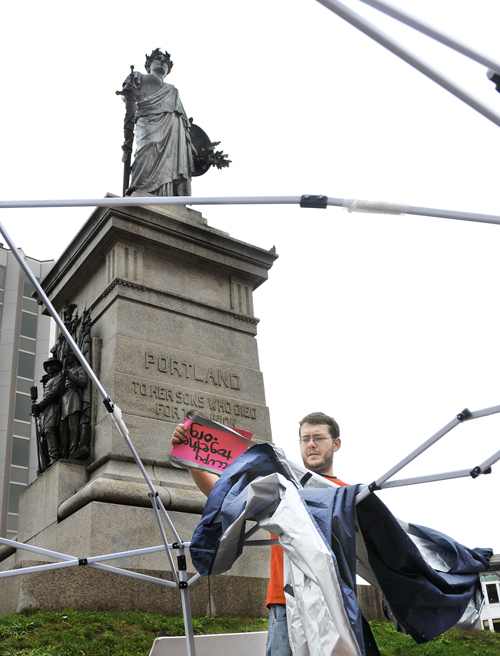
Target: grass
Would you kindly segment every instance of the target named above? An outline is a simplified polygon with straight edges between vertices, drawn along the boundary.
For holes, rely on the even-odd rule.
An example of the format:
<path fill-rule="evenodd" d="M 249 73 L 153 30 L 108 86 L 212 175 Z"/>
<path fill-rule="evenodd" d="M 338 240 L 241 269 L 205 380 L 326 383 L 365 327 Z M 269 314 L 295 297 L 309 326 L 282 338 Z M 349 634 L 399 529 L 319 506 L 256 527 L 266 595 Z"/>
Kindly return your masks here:
<path fill-rule="evenodd" d="M 107 611 L 103 612 L 81 611 L 49 612 L 29 609 L 21 613 L 0 618 L 0 656 L 148 656 L 155 638 L 162 636 L 184 636 L 183 618 L 179 617 L 168 617 L 143 611 Z M 391 623 L 384 622 L 370 622 L 382 656 L 500 656 L 500 635 L 485 631 L 466 632 L 450 631 L 425 645 L 418 645 L 409 637 L 396 632 Z M 246 618 L 218 618 L 198 617 L 193 619 L 195 634 L 228 633 L 267 630 L 267 620 Z"/>
<path fill-rule="evenodd" d="M 379 622 L 373 621 L 369 623 L 382 656 L 500 656 L 500 634 L 479 630 L 468 632 L 451 630 L 425 644 L 417 645 L 412 638 L 396 631 L 392 624 L 388 622 Z"/>
<path fill-rule="evenodd" d="M 168 617 L 143 611 L 111 611 L 99 612 L 70 610 L 63 612 L 51 612 L 29 609 L 21 613 L 0 618 L 0 656 L 148 656 L 155 638 L 162 636 L 184 636 L 183 617 Z M 223 633 L 257 631 L 267 630 L 267 620 L 244 618 L 214 618 L 202 617 L 193 619 L 193 623 L 195 634 Z"/>

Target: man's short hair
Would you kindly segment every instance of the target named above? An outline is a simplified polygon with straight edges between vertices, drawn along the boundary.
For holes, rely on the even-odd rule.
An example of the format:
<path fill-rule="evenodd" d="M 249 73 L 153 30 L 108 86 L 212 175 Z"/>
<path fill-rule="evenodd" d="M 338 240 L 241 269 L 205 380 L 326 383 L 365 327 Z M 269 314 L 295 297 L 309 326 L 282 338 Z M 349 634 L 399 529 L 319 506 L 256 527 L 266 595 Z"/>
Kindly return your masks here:
<path fill-rule="evenodd" d="M 339 426 L 335 419 L 321 412 L 313 412 L 304 417 L 299 423 L 299 437 L 300 435 L 300 428 L 304 423 L 308 423 L 314 425 L 319 425 L 323 424 L 328 425 L 330 434 L 333 440 L 336 440 L 340 435 L 340 431 Z"/>

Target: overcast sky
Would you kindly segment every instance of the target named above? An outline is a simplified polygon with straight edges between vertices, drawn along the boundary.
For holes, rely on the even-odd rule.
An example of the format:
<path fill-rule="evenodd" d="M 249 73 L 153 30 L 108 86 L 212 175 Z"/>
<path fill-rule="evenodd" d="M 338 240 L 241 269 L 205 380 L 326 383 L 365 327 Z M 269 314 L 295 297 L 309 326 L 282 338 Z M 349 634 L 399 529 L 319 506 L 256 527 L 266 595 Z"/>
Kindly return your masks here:
<path fill-rule="evenodd" d="M 1 171 L 2 199 L 92 198 L 121 193 L 122 175 L 121 152 L 124 104 L 115 94 L 132 65 L 143 72 L 144 54 L 157 47 L 168 49 L 175 64 L 167 81 L 178 88 L 186 111 L 230 155 L 230 169 L 211 172 L 193 181 L 194 196 L 326 194 L 333 197 L 377 200 L 500 215 L 498 176 L 500 129 L 313 0 L 199 0 L 135 2 L 30 0 L 3 7 L 3 36 L 0 44 L 3 82 Z M 299 460 L 297 420 L 314 409 L 336 416 L 343 441 L 334 472 L 349 483 L 372 482 L 466 407 L 475 410 L 499 404 L 500 266 L 500 227 L 433 218 L 351 214 L 341 209 L 309 210 L 287 207 L 201 207 L 210 225 L 266 249 L 275 245 L 279 256 L 266 283 L 254 294 L 255 312 L 260 319 L 258 341 L 274 438 L 292 459 Z M 444 531 L 465 545 L 500 548 L 498 517 L 499 464 L 491 475 L 382 491 L 378 495 L 400 518 Z M 499 61 L 498 38 L 500 5 L 494 0 L 398 0 L 398 6 Z M 500 97 L 483 68 L 355 0 L 345 2 L 500 113 Z M 500 448 L 500 419 L 498 415 L 461 425 L 397 478 L 474 467 Z M 38 259 L 57 258 L 92 210 L 52 210 L 2 210 L 0 218 L 16 244 Z"/>

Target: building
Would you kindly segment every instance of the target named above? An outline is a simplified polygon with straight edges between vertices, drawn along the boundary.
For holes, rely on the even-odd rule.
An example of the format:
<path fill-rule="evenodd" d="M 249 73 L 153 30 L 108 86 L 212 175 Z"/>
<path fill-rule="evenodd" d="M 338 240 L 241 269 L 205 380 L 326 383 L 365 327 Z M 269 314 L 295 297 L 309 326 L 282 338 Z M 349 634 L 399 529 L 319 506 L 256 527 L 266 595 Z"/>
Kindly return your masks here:
<path fill-rule="evenodd" d="M 47 359 L 50 346 L 54 343 L 55 323 L 50 317 L 40 315 L 42 308 L 31 296 L 34 288 L 10 250 L 0 244 L 0 537 L 14 538 L 17 533 L 18 507 L 20 493 L 35 479 L 38 466 L 35 428 L 30 415 L 31 402 L 30 387 L 37 384 L 41 395 L 40 379 L 44 373 L 43 362 Z M 43 279 L 53 266 L 54 261 L 41 261 L 25 257 L 37 279 Z"/>
<path fill-rule="evenodd" d="M 491 569 L 487 572 L 481 575 L 481 585 L 485 599 L 485 603 L 481 615 L 482 628 L 488 630 L 500 633 L 500 554 L 493 556 L 490 561 Z"/>

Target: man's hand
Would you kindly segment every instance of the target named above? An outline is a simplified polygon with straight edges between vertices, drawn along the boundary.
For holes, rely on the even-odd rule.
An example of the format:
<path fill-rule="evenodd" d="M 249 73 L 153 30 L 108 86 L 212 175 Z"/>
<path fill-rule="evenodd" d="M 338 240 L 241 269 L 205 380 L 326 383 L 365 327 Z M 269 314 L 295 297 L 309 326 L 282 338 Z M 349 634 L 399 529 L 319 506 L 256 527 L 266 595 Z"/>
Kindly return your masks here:
<path fill-rule="evenodd" d="M 208 497 L 215 483 L 218 479 L 218 475 L 195 469 L 189 469 L 191 476 L 199 489 L 204 494 Z M 178 424 L 174 430 L 171 440 L 172 447 L 184 442 L 187 438 L 187 427 L 183 424 Z"/>
<path fill-rule="evenodd" d="M 183 424 L 178 424 L 175 429 L 171 439 L 171 443 L 173 447 L 174 446 L 183 443 L 187 437 L 187 427 Z"/>

